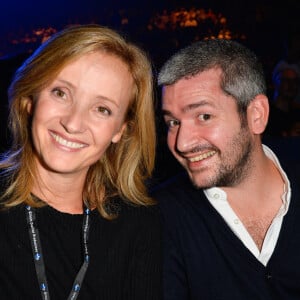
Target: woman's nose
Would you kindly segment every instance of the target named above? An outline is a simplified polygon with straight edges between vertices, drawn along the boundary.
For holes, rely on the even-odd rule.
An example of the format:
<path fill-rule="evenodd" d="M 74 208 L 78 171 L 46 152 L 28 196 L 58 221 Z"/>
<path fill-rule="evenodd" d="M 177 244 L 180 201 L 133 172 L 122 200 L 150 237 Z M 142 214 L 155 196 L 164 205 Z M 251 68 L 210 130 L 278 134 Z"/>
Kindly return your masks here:
<path fill-rule="evenodd" d="M 85 116 L 86 114 L 80 109 L 76 107 L 72 107 L 72 109 L 64 115 L 61 119 L 61 124 L 68 133 L 80 133 L 84 132 L 86 128 L 85 124 L 86 124 Z"/>

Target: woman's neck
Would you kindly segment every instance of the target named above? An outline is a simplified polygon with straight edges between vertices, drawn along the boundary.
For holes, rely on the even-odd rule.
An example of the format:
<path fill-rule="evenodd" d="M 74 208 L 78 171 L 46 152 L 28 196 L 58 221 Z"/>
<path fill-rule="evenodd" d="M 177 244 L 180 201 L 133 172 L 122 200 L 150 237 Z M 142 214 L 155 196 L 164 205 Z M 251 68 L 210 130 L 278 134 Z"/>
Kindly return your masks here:
<path fill-rule="evenodd" d="M 83 201 L 82 197 L 83 195 L 84 179 L 79 177 L 73 178 L 69 178 L 66 176 L 58 176 L 61 174 L 47 174 L 47 176 L 38 176 L 33 186 L 32 193 L 49 205 L 59 211 L 72 214 L 79 214 L 83 213 Z"/>

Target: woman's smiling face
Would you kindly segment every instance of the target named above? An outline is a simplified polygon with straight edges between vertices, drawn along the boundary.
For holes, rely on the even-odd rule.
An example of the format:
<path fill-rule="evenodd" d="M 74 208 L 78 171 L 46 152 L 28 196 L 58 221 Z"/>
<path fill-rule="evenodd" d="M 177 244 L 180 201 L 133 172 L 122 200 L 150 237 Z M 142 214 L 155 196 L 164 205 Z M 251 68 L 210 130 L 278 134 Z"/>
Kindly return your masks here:
<path fill-rule="evenodd" d="M 65 66 L 52 83 L 43 89 L 34 103 L 30 102 L 27 109 L 32 115 L 32 135 L 37 163 L 37 167 L 58 173 L 72 174 L 77 173 L 85 175 L 89 167 L 99 160 L 111 143 L 115 143 L 119 141 L 126 126 L 124 122 L 126 113 L 133 94 L 133 79 L 125 63 L 115 56 L 99 52 L 94 52 L 85 55 Z"/>

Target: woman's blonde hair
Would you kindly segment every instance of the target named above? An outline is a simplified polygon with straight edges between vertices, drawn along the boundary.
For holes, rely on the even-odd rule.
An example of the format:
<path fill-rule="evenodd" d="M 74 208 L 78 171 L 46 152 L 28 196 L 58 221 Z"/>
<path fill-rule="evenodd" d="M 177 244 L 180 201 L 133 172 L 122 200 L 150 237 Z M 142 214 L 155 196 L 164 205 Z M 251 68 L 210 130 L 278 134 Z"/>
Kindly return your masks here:
<path fill-rule="evenodd" d="M 2 198 L 6 207 L 14 206 L 21 203 L 25 203 L 35 206 L 44 205 L 35 201 L 31 195 L 31 191 L 36 173 L 33 157 L 33 145 L 31 139 L 31 118 L 27 111 L 27 105 L 28 99 L 34 100 L 41 90 L 53 81 L 60 71 L 69 63 L 87 53 L 98 51 L 116 56 L 126 64 L 134 80 L 134 86 L 133 95 L 125 119 L 127 125 L 120 141 L 115 144 L 111 144 L 102 158 L 89 169 L 83 193 L 83 197 L 89 206 L 97 208 L 103 217 L 109 218 L 113 215 L 109 208 L 110 199 L 116 195 L 120 195 L 124 200 L 139 205 L 146 205 L 154 203 L 148 195 L 145 181 L 152 173 L 154 167 L 156 143 L 153 95 L 153 83 L 151 63 L 143 50 L 128 41 L 114 30 L 97 25 L 78 25 L 69 27 L 57 33 L 37 49 L 24 63 L 17 71 L 9 89 L 10 112 L 9 124 L 12 135 L 12 147 L 3 157 L 0 163 L 1 172 L 8 182 L 8 186 Z"/>

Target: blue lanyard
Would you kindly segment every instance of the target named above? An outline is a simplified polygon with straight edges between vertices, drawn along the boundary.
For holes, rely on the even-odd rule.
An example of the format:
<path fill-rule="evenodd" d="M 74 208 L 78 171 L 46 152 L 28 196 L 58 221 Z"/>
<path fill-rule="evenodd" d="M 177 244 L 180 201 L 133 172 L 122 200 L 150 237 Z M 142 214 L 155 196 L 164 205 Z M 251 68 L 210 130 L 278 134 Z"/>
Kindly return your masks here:
<path fill-rule="evenodd" d="M 50 300 L 50 297 L 46 275 L 44 261 L 42 253 L 41 243 L 39 235 L 39 231 L 37 227 L 36 220 L 36 214 L 35 209 L 27 205 L 25 209 L 26 213 L 26 217 L 29 231 L 29 235 L 31 243 L 34 261 L 37 277 L 39 284 L 42 297 L 43 300 Z M 83 228 L 82 226 L 83 234 L 84 256 L 83 263 L 73 283 L 72 289 L 68 297 L 68 300 L 73 300 L 77 299 L 83 281 L 89 264 L 88 238 L 90 223 L 89 216 L 90 218 L 90 211 L 88 208 L 84 208 L 84 213 Z"/>

